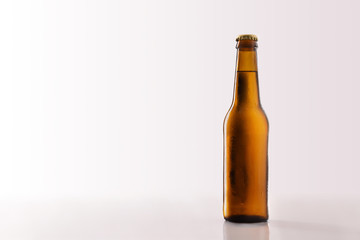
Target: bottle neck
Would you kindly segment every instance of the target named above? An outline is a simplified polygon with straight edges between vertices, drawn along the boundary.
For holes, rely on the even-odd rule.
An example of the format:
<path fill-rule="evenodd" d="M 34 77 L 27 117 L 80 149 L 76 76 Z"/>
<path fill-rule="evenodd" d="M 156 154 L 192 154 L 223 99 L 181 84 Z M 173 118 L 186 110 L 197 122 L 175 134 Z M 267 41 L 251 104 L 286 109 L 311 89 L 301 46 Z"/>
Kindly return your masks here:
<path fill-rule="evenodd" d="M 259 91 L 258 86 L 257 58 L 256 49 L 256 42 L 251 41 L 249 44 L 239 43 L 238 45 L 237 60 L 235 80 L 234 94 L 234 98 L 233 102 L 235 106 L 260 107 Z"/>

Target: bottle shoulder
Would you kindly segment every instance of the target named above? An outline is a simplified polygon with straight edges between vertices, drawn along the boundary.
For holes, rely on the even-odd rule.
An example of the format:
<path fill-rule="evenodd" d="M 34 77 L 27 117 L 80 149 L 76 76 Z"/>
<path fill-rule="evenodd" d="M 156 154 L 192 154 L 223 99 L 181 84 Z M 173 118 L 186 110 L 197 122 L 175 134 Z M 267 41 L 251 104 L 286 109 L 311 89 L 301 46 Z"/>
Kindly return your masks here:
<path fill-rule="evenodd" d="M 264 110 L 261 106 L 262 105 L 256 106 L 240 105 L 238 106 L 232 105 L 229 109 L 225 117 L 225 118 L 230 117 L 252 116 L 257 116 L 262 115 L 266 118 L 266 114 Z"/>
<path fill-rule="evenodd" d="M 260 124 L 266 126 L 268 126 L 268 119 L 265 113 L 265 112 L 261 106 L 231 106 L 225 117 L 224 122 L 224 127 L 231 125 L 243 125 Z"/>

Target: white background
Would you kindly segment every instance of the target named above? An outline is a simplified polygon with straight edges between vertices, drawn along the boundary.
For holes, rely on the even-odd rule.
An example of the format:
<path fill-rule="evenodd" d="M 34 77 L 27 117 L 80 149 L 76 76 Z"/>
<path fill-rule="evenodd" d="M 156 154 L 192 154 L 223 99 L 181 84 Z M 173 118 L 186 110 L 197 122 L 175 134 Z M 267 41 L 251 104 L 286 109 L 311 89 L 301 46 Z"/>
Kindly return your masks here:
<path fill-rule="evenodd" d="M 38 201 L 62 199 L 117 199 L 123 201 L 187 202 L 213 199 L 217 219 L 221 219 L 222 183 L 222 129 L 223 119 L 231 103 L 235 68 L 235 39 L 238 34 L 251 33 L 258 35 L 258 54 L 261 101 L 270 121 L 269 153 L 270 173 L 269 192 L 270 214 L 278 199 L 295 198 L 355 199 L 360 197 L 360 154 L 359 147 L 360 125 L 360 82 L 359 59 L 360 53 L 359 4 L 356 0 L 250 1 L 167 1 L 163 0 L 117 1 L 79 1 L 61 0 L 34 1 L 1 1 L 0 6 L 0 117 L 0 198 L 4 201 Z"/>

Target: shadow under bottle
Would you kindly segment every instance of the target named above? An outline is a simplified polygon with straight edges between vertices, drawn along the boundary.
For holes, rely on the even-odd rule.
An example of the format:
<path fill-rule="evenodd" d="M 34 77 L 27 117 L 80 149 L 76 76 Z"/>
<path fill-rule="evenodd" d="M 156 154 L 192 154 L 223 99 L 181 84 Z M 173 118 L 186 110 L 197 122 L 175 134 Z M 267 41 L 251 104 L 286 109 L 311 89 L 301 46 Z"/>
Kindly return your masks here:
<path fill-rule="evenodd" d="M 253 224 L 239 224 L 228 222 L 225 221 L 223 225 L 223 232 L 224 240 L 238 240 L 242 239 L 247 240 L 269 240 L 269 230 L 268 223 L 265 222 Z"/>

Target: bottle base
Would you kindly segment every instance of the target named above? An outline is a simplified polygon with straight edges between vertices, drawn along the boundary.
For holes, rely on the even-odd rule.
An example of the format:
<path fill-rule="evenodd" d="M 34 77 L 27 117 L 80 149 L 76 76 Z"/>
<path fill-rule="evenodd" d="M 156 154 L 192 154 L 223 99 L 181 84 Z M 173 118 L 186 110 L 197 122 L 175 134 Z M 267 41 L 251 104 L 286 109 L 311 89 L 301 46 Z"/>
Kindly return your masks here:
<path fill-rule="evenodd" d="M 263 216 L 249 215 L 232 215 L 234 216 L 224 217 L 224 218 L 226 221 L 238 223 L 252 223 L 263 222 L 267 222 L 268 218 L 262 217 Z"/>

